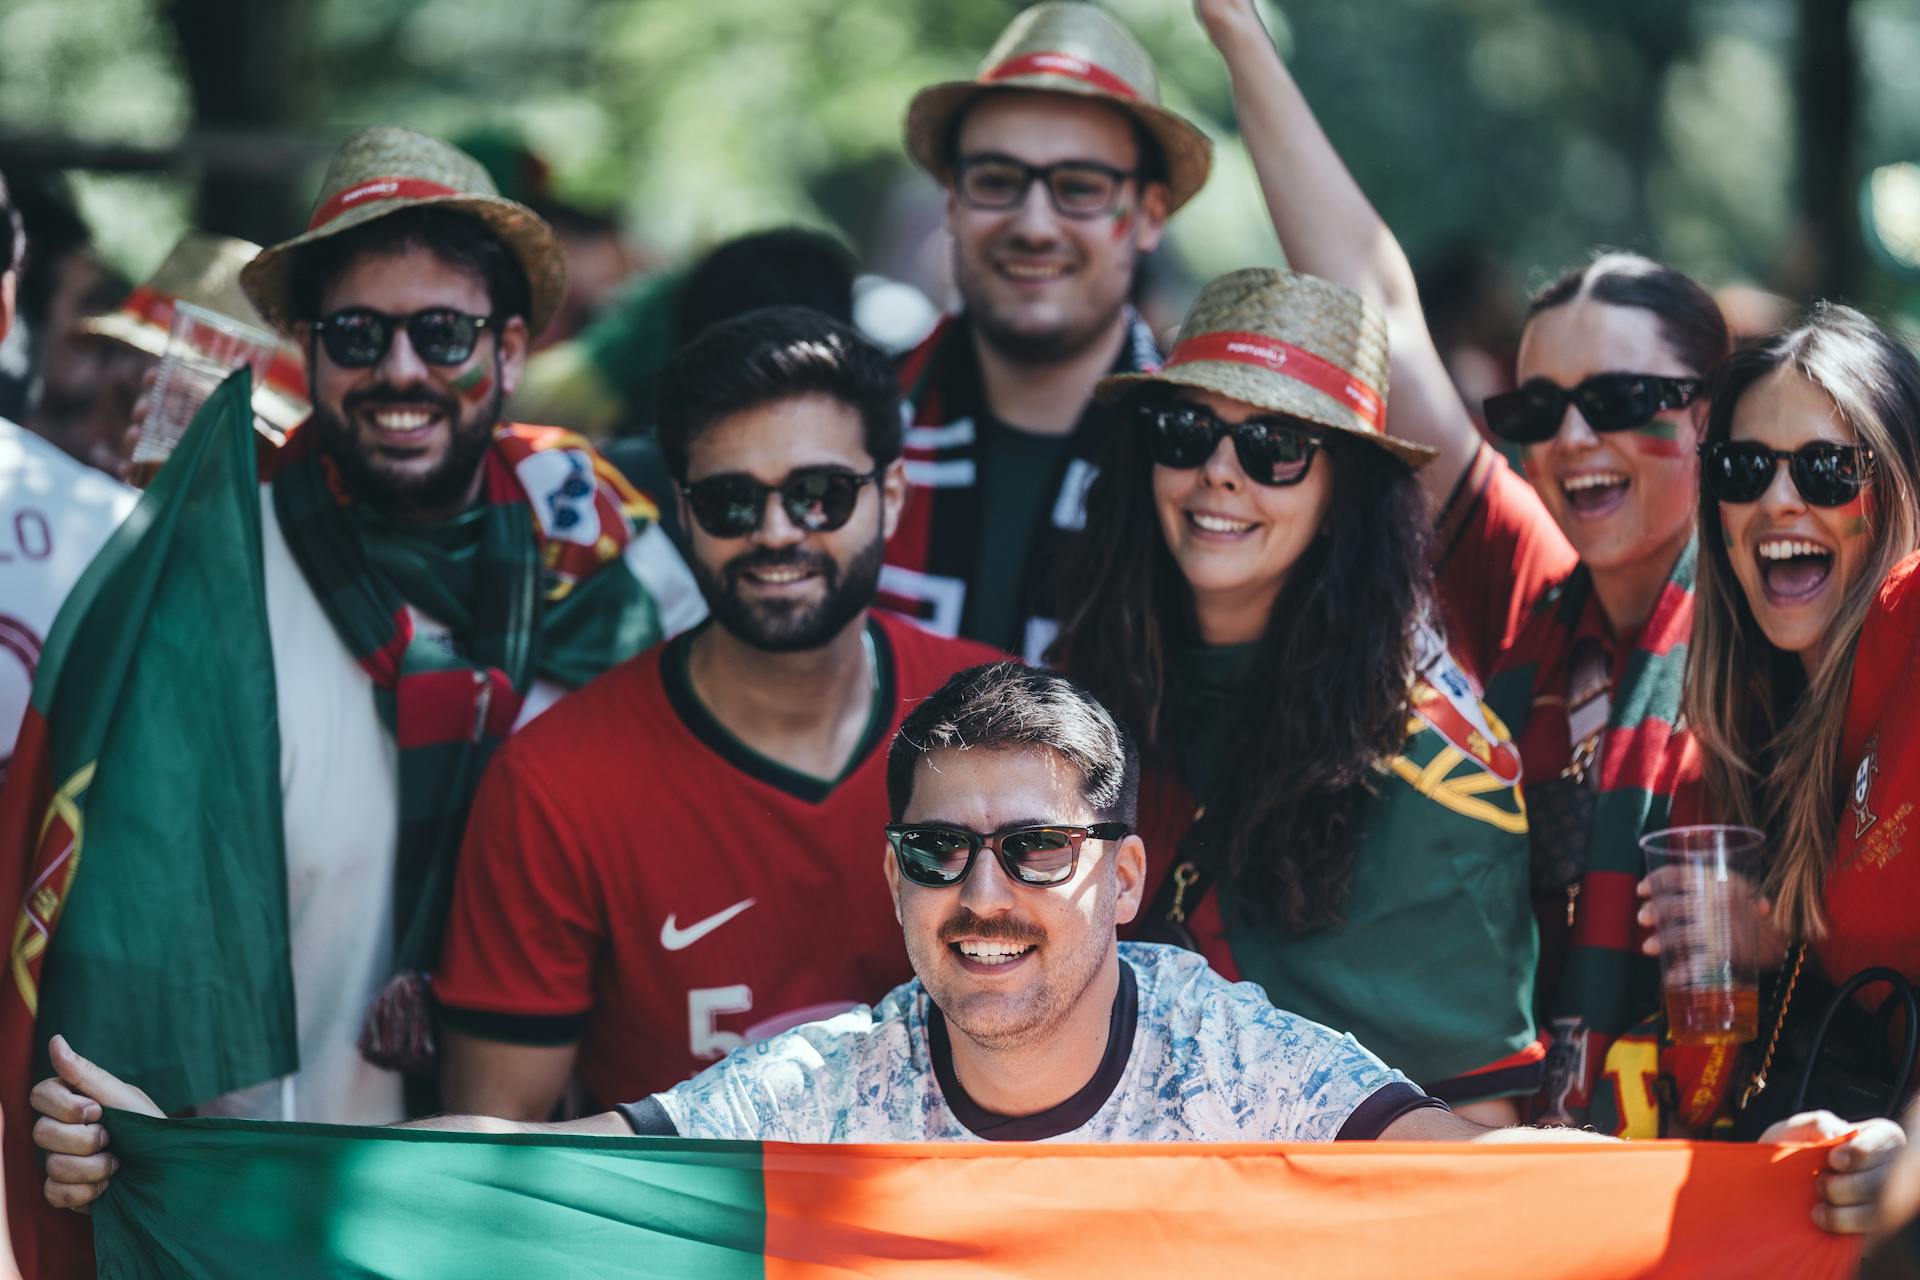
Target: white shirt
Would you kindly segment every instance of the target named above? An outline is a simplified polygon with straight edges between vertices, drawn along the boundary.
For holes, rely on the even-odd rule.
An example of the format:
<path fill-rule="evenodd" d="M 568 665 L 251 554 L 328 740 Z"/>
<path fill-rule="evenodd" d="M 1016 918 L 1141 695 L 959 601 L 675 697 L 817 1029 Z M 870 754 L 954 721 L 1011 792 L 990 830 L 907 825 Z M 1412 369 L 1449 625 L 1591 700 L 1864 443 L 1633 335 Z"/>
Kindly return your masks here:
<path fill-rule="evenodd" d="M 348 1124 L 386 1124 L 405 1118 L 401 1075 L 367 1064 L 356 1046 L 366 1012 L 393 971 L 393 890 L 399 818 L 398 748 L 377 712 L 371 680 L 339 637 L 289 549 L 268 485 L 260 487 L 264 572 L 279 718 L 282 797 L 291 951 L 300 1070 L 289 1077 L 256 1085 L 201 1105 L 198 1114 Z M 691 576 L 658 526 L 629 545 L 627 567 L 651 590 L 666 589 L 669 600 L 656 599 L 663 624 L 689 616 L 684 594 L 673 599 L 675 568 L 691 587 Z M 538 681 L 523 704 L 516 730 L 552 705 L 565 690 L 549 681 Z M 444 625 L 413 610 L 416 633 L 426 638 L 447 631 Z"/>
<path fill-rule="evenodd" d="M 80 463 L 49 442 L 5 418 L 0 418 L 0 775 L 4 775 L 29 698 L 42 647 L 63 601 L 97 552 L 138 503 L 139 492 L 100 471 Z"/>
<path fill-rule="evenodd" d="M 1388 1089 L 1374 1108 L 1384 1117 L 1430 1102 L 1408 1081 L 1346 1035 L 1275 1008 L 1256 984 L 1226 982 L 1198 954 L 1167 946 L 1123 942 L 1118 949 L 1124 972 L 1105 1063 L 1081 1093 L 1042 1116 L 1011 1119 L 989 1115 L 959 1092 L 945 1045 L 946 1030 L 918 979 L 897 987 L 879 1002 L 741 1048 L 698 1076 L 652 1098 L 683 1137 L 804 1142 L 972 1141 L 990 1137 L 1086 1142 L 1231 1141 L 1326 1141 L 1336 1138 L 1365 1101 Z M 1363 1134 L 1349 1130 L 1345 1136 L 1375 1136 L 1384 1119 Z"/>

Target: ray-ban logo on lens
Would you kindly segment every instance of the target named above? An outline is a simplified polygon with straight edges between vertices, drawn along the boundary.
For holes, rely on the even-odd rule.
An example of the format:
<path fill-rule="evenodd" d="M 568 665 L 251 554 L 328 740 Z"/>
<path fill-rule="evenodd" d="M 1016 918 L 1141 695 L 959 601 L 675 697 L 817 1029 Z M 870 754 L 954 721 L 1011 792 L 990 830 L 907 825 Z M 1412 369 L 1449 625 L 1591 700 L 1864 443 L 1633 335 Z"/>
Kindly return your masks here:
<path fill-rule="evenodd" d="M 756 899 L 748 898 L 683 928 L 677 926 L 675 913 L 671 913 L 662 926 L 660 940 L 664 950 L 675 951 L 684 949 L 718 929 L 754 905 Z"/>

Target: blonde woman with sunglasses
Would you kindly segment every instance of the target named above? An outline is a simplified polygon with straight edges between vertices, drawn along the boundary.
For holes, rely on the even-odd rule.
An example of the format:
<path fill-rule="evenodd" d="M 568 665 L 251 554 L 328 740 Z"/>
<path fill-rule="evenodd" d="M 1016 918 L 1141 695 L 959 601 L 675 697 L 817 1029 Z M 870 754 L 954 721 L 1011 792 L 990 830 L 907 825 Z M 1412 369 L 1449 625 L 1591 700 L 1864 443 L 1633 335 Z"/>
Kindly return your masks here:
<path fill-rule="evenodd" d="M 1920 602 L 1920 362 L 1905 344 L 1850 307 L 1821 304 L 1803 322 L 1731 357 L 1719 379 L 1701 453 L 1700 525 L 1706 531 L 1684 707 L 1704 752 L 1704 817 L 1758 827 L 1767 832 L 1770 962 L 1780 969 L 1760 1030 L 1767 1043 L 1783 1006 L 1795 1024 L 1817 1016 L 1829 987 L 1875 965 L 1920 982 L 1920 977 Z M 1752 1054 L 1733 1078 L 1722 1111 L 1738 1112 L 1756 1073 L 1793 1079 L 1784 1060 L 1766 1071 Z M 1887 1028 L 1866 1024 L 1849 1031 L 1846 1001 L 1830 1035 L 1853 1035 L 1870 1058 Z M 1857 1004 L 1872 1011 L 1888 997 L 1886 986 L 1861 990 Z M 1912 1081 L 1887 1079 L 1891 1091 Z"/>

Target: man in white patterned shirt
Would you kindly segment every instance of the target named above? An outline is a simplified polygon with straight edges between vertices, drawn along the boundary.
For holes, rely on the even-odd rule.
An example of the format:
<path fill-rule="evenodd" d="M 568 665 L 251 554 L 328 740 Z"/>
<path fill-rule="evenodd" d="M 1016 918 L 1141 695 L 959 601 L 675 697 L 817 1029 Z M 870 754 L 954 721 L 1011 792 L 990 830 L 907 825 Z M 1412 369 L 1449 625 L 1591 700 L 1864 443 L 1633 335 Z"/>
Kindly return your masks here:
<path fill-rule="evenodd" d="M 1138 766 L 1134 748 L 1100 703 L 1061 676 L 1006 661 L 959 672 L 903 721 L 889 756 L 886 873 L 916 976 L 879 1003 L 743 1047 L 690 1081 L 615 1110 L 557 1125 L 445 1116 L 414 1125 L 466 1131 L 628 1134 L 814 1142 L 950 1140 L 1209 1141 L 1439 1140 L 1612 1141 L 1568 1130 L 1490 1129 L 1453 1114 L 1347 1036 L 1272 1007 L 1252 984 L 1230 984 L 1179 949 L 1117 943 L 1116 928 L 1139 909 L 1147 851 L 1131 830 Z M 143 1093 L 85 1061 L 56 1037 L 52 1056 L 60 1076 L 35 1086 L 36 1142 L 49 1152 L 47 1194 L 52 1204 L 79 1207 L 100 1195 L 114 1166 L 99 1120 L 102 1105 L 158 1114 Z M 1867 1121 L 1832 1151 L 1815 1220 L 1834 1230 L 1870 1230 L 1878 1187 L 1904 1135 L 1891 1121 Z M 1823 1112 L 1778 1125 L 1767 1141 L 1837 1136 L 1849 1127 Z"/>

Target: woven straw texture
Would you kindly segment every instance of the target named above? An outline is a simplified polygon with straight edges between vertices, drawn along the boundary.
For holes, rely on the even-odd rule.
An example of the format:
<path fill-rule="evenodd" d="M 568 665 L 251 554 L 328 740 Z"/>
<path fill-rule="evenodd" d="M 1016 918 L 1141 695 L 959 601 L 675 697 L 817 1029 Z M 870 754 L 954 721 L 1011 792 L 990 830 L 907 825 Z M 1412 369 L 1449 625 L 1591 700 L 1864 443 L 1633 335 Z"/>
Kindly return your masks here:
<path fill-rule="evenodd" d="M 314 208 L 316 215 L 340 194 L 380 179 L 419 180 L 448 188 L 458 194 L 368 198 L 352 204 L 320 225 L 262 252 L 242 273 L 242 285 L 263 316 L 285 332 L 300 318 L 292 314 L 290 291 L 292 259 L 298 248 L 411 206 L 438 205 L 469 214 L 490 228 L 520 260 L 531 288 L 530 327 L 538 335 L 552 316 L 565 291 L 566 267 L 563 252 L 549 225 L 528 207 L 500 197 L 491 178 L 479 163 L 446 142 L 408 130 L 385 126 L 366 129 L 349 136 L 330 163 Z"/>
<path fill-rule="evenodd" d="M 1182 345 L 1209 334 L 1253 334 L 1287 343 L 1334 364 L 1379 395 L 1383 408 L 1388 394 L 1389 362 L 1388 333 L 1384 316 L 1357 293 L 1337 284 L 1304 274 L 1252 267 L 1211 280 L 1194 302 L 1174 343 L 1174 360 Z M 1382 433 L 1348 403 L 1302 381 L 1264 367 L 1225 360 L 1193 360 L 1154 373 L 1115 375 L 1100 382 L 1095 394 L 1105 401 L 1115 399 L 1139 383 L 1153 383 L 1201 388 L 1270 411 L 1288 414 L 1323 427 L 1362 437 L 1417 469 L 1436 455 L 1430 448 Z"/>
<path fill-rule="evenodd" d="M 1194 124 L 1160 105 L 1157 75 L 1150 56 L 1114 18 L 1093 4 L 1050 0 L 1019 13 L 993 45 L 974 80 L 939 83 L 919 91 L 908 108 L 905 130 L 907 148 L 918 164 L 943 182 L 949 180 L 947 146 L 954 119 L 980 94 L 1016 90 L 1058 93 L 1107 101 L 1133 115 L 1158 142 L 1167 160 L 1171 210 L 1185 204 L 1205 183 L 1212 161 L 1212 143 Z M 988 80 L 993 69 L 1038 53 L 1078 58 L 1127 85 L 1132 99 L 1074 76 L 1039 70 Z"/>

